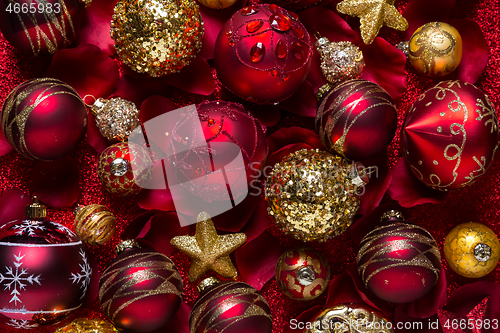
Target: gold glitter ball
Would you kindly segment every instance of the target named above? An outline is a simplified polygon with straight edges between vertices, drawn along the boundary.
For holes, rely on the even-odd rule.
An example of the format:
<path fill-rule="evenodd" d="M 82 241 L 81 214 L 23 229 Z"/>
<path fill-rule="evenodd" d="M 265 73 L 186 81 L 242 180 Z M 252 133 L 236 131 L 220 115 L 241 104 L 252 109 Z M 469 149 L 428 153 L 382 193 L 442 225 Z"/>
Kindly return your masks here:
<path fill-rule="evenodd" d="M 151 76 L 156 77 L 178 72 L 195 58 L 201 49 L 204 30 L 204 26 L 198 6 L 194 0 L 138 0 L 134 1 L 122 0 L 116 4 L 111 25 L 111 36 L 115 42 L 115 48 L 124 63 L 139 73 L 145 73 Z"/>
<path fill-rule="evenodd" d="M 92 319 L 94 320 L 83 318 L 78 318 L 69 324 L 61 328 L 53 333 L 113 333 L 118 331 L 112 324 L 106 321 L 98 319 Z"/>
<path fill-rule="evenodd" d="M 364 186 L 363 182 L 356 182 L 360 179 L 357 169 L 359 164 L 349 164 L 343 159 L 323 151 L 302 149 L 287 156 L 279 163 L 275 164 L 267 180 L 265 192 L 268 213 L 274 220 L 279 229 L 299 240 L 306 241 L 325 241 L 344 232 L 352 224 L 352 219 L 359 208 L 360 200 L 357 194 L 358 188 Z"/>
<path fill-rule="evenodd" d="M 376 37 L 380 29 L 384 25 L 397 30 L 404 31 L 408 28 L 408 23 L 404 17 L 399 12 L 394 5 L 395 0 L 345 0 L 337 4 L 337 10 L 341 13 L 360 18 L 360 27 L 362 39 L 365 44 L 371 44 Z"/>
<path fill-rule="evenodd" d="M 133 102 L 118 97 L 107 100 L 102 98 L 97 99 L 95 103 L 91 106 L 91 111 L 95 114 L 97 127 L 102 135 L 111 142 L 118 142 L 127 139 L 131 132 L 140 125 L 139 115 L 139 111 Z"/>

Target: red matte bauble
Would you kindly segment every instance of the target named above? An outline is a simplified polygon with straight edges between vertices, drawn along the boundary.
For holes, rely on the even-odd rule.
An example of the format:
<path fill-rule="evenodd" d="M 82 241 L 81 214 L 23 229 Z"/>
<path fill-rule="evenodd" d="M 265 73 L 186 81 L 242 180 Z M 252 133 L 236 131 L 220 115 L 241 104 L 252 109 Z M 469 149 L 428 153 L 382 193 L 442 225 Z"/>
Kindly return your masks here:
<path fill-rule="evenodd" d="M 147 188 L 152 176 L 152 161 L 146 149 L 136 144 L 121 142 L 110 146 L 101 153 L 99 159 L 97 169 L 99 179 L 105 190 L 112 194 L 120 196 L 126 196 L 138 194 L 143 188 Z"/>
<path fill-rule="evenodd" d="M 10 326 L 16 323 L 22 323 L 26 326 L 35 326 L 39 324 L 48 324 L 62 319 L 80 306 L 90 283 L 92 271 L 90 266 L 85 248 L 75 234 L 61 224 L 43 219 L 27 219 L 9 222 L 0 228 L 0 313 L 11 320 Z"/>
<path fill-rule="evenodd" d="M 288 249 L 279 259 L 276 265 L 275 279 L 280 290 L 287 296 L 295 300 L 305 301 L 314 299 L 318 297 L 325 291 L 328 286 L 330 275 L 330 267 L 323 255 L 316 251 L 311 249 L 298 247 L 300 248 Z"/>
<path fill-rule="evenodd" d="M 13 148 L 21 154 L 29 158 L 44 160 L 53 160 L 58 159 L 68 154 L 78 145 L 85 135 L 87 120 L 87 109 L 77 92 L 71 87 L 60 80 L 48 78 L 41 78 L 26 81 L 14 88 L 7 97 L 2 107 L 2 131 Z"/>
<path fill-rule="evenodd" d="M 0 0 L 0 30 L 9 43 L 21 51 L 36 55 L 42 55 L 53 54 L 58 50 L 66 47 L 73 43 L 79 28 L 83 10 L 83 4 L 78 0 L 47 0 L 41 1 L 19 0 Z"/>
<path fill-rule="evenodd" d="M 445 191 L 462 188 L 471 184 L 484 174 L 492 162 L 499 138 L 498 121 L 494 108 L 486 94 L 472 84 L 460 81 L 442 81 L 422 94 L 413 105 L 408 114 L 401 135 L 401 144 L 406 163 L 416 177 L 431 188 Z"/>
<path fill-rule="evenodd" d="M 363 80 L 349 80 L 338 85 L 327 93 L 318 106 L 316 118 L 316 131 L 327 150 L 353 160 L 365 160 L 385 151 L 393 138 L 397 127 L 397 115 L 396 108 L 389 94 L 377 84 Z"/>
<path fill-rule="evenodd" d="M 133 247 L 125 250 L 118 255 L 101 275 L 99 290 L 99 299 L 103 310 L 117 328 L 138 332 L 149 332 L 161 328 L 174 316 L 180 306 L 183 287 L 182 279 L 174 263 L 165 255 L 150 249 Z"/>
<path fill-rule="evenodd" d="M 436 242 L 429 232 L 419 226 L 392 217 L 385 224 L 374 229 L 365 236 L 361 243 L 357 258 L 358 272 L 366 287 L 381 299 L 395 303 L 405 303 L 417 300 L 429 292 L 437 281 L 440 273 L 441 261 L 439 249 Z"/>
<path fill-rule="evenodd" d="M 289 97 L 296 92 L 307 76 L 310 67 L 312 55 L 312 48 L 309 34 L 299 20 L 297 15 L 274 4 L 261 4 L 246 7 L 235 13 L 226 23 L 218 35 L 215 47 L 215 66 L 218 77 L 223 85 L 235 94 L 246 100 L 260 104 L 270 104 L 277 103 Z"/>
<path fill-rule="evenodd" d="M 189 320 L 190 333 L 272 333 L 272 317 L 270 308 L 264 297 L 255 289 L 249 285 L 242 282 L 229 281 L 219 283 L 204 289 L 200 296 L 193 306 Z"/>

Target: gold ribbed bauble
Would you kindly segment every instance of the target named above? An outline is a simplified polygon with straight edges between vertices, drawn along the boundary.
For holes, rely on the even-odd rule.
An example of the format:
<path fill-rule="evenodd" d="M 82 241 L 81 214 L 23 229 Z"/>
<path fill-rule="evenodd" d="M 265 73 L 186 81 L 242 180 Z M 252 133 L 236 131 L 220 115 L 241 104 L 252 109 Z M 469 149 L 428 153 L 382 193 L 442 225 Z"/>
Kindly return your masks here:
<path fill-rule="evenodd" d="M 78 206 L 75 210 L 75 220 L 74 224 L 77 235 L 84 243 L 95 246 L 104 245 L 113 235 L 116 228 L 116 218 L 104 205 L 92 204 L 85 206 Z"/>

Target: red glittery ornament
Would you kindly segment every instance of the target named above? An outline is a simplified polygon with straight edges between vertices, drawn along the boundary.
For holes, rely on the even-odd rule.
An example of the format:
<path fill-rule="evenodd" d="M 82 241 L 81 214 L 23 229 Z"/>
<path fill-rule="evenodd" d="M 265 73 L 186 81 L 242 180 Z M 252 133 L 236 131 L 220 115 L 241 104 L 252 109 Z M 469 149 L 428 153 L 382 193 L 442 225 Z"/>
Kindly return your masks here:
<path fill-rule="evenodd" d="M 358 271 L 367 288 L 371 290 L 375 295 L 384 300 L 395 303 L 405 303 L 417 300 L 429 292 L 438 280 L 441 264 L 441 256 L 436 242 L 429 232 L 419 226 L 411 224 L 396 217 L 400 213 L 391 211 L 392 215 L 385 213 L 386 223 L 376 228 L 367 234 L 361 242 L 357 258 Z"/>
<path fill-rule="evenodd" d="M 62 225 L 45 219 L 45 206 L 39 205 L 35 198 L 35 203 L 27 208 L 27 217 L 22 220 L 16 220 L 3 225 L 0 229 L 0 287 L 0 313 L 11 319 L 10 326 L 20 322 L 27 326 L 35 327 L 39 324 L 45 324 L 60 320 L 80 306 L 90 283 L 92 272 L 84 246 L 74 233 Z"/>
<path fill-rule="evenodd" d="M 182 279 L 175 265 L 167 256 L 150 249 L 142 248 L 134 241 L 128 240 L 117 245 L 120 252 L 103 273 L 100 279 L 99 298 L 103 310 L 116 327 L 136 332 L 148 332 L 153 331 L 165 325 L 174 315 L 180 306 L 183 287 Z"/>
<path fill-rule="evenodd" d="M 461 188 L 471 184 L 480 176 L 484 174 L 491 163 L 498 143 L 498 120 L 493 106 L 485 93 L 471 84 L 459 81 L 442 81 L 422 94 L 413 105 L 407 116 L 401 136 L 401 143 L 407 165 L 418 178 L 429 187 L 444 191 Z"/>
<path fill-rule="evenodd" d="M 276 5 L 262 4 L 246 7 L 235 13 L 222 29 L 217 39 L 215 49 L 215 67 L 221 83 L 228 89 L 237 95 L 247 100 L 260 104 L 270 104 L 279 102 L 289 97 L 298 89 L 305 79 L 310 67 L 312 50 L 310 37 L 303 25 L 298 21 L 296 16 Z"/>
<path fill-rule="evenodd" d="M 76 91 L 68 85 L 59 80 L 48 78 L 40 78 L 23 82 L 11 91 L 4 103 L 2 111 L 2 130 L 10 144 L 21 154 L 29 158 L 44 160 L 53 160 L 58 159 L 66 155 L 79 144 L 85 134 L 87 122 L 87 109 Z"/>
<path fill-rule="evenodd" d="M 326 94 L 319 104 L 316 117 L 316 129 L 321 140 L 329 152 L 335 152 L 344 157 L 355 160 L 365 160 L 385 151 L 393 138 L 397 127 L 397 112 L 392 100 L 388 93 L 375 83 L 363 80 L 350 80 L 340 84 Z"/>
<path fill-rule="evenodd" d="M 147 186 L 152 176 L 152 162 L 147 150 L 136 144 L 122 142 L 110 146 L 103 151 L 100 155 L 97 170 L 99 179 L 101 183 L 108 192 L 116 195 L 123 196 L 133 195 L 138 193 Z"/>
<path fill-rule="evenodd" d="M 330 268 L 328 263 L 324 257 L 318 252 L 307 248 L 297 248 L 287 250 L 279 259 L 276 266 L 276 272 L 275 276 L 278 286 L 283 293 L 294 300 L 305 301 L 314 299 L 321 295 L 327 288 L 330 276 Z"/>
<path fill-rule="evenodd" d="M 194 305 L 190 314 L 189 323 L 191 333 L 234 333 L 238 332 L 253 333 L 272 333 L 272 317 L 270 308 L 266 300 L 257 290 L 245 283 L 232 281 L 224 282 L 219 282 L 217 279 L 209 278 L 201 282 L 199 289 L 203 290 Z"/>
<path fill-rule="evenodd" d="M 40 1 L 18 0 L 0 0 L 0 30 L 9 43 L 21 51 L 30 53 L 36 55 L 42 55 L 53 54 L 58 50 L 66 47 L 73 43 L 76 37 L 80 23 L 83 11 L 83 4 L 77 0 L 48 0 Z"/>

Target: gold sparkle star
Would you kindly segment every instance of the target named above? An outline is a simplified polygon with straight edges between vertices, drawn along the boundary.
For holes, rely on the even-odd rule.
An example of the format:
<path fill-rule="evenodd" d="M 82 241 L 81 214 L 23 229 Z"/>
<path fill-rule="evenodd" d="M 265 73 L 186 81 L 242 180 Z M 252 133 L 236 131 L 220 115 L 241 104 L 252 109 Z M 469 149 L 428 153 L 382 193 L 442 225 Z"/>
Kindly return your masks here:
<path fill-rule="evenodd" d="M 360 28 L 362 38 L 365 44 L 371 44 L 377 35 L 381 27 L 385 25 L 391 28 L 404 31 L 408 28 L 408 23 L 405 19 L 394 6 L 394 0 L 345 0 L 337 4 L 337 10 L 342 13 L 347 15 L 359 17 L 361 26 Z"/>
<path fill-rule="evenodd" d="M 239 233 L 223 235 L 218 235 L 214 225 L 210 217 L 207 213 L 203 212 L 198 215 L 196 228 L 196 232 L 194 236 L 179 236 L 175 237 L 171 240 L 171 244 L 192 259 L 189 274 L 189 278 L 190 282 L 194 282 L 203 276 L 207 271 L 212 270 L 225 277 L 232 278 L 237 278 L 237 271 L 228 255 L 246 242 L 246 235 L 243 233 Z"/>

